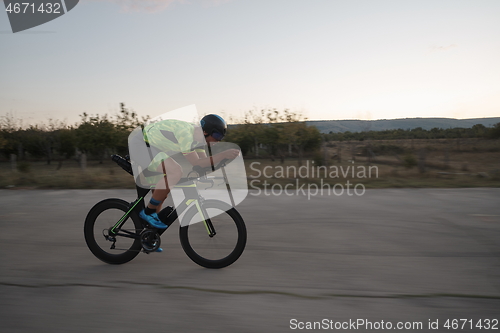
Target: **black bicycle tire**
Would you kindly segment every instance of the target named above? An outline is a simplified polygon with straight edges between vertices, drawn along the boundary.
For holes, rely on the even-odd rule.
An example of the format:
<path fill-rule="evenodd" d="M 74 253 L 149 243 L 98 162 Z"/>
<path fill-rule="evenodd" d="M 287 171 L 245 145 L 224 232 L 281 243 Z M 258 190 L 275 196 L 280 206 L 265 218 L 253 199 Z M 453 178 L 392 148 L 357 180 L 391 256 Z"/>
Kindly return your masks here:
<path fill-rule="evenodd" d="M 109 209 L 117 209 L 122 210 L 125 214 L 129 209 L 129 203 L 120 199 L 113 198 L 104 200 L 96 204 L 89 212 L 85 220 L 84 229 L 85 240 L 90 250 L 97 258 L 106 263 L 111 264 L 123 264 L 128 262 L 135 258 L 139 253 L 142 247 L 139 239 L 135 239 L 128 251 L 120 254 L 112 254 L 108 253 L 101 248 L 95 240 L 94 225 L 99 215 Z M 134 224 L 136 230 L 142 230 L 142 225 L 138 216 L 133 212 L 131 212 L 130 217 Z"/>
<path fill-rule="evenodd" d="M 180 241 L 184 251 L 190 259 L 199 265 L 206 268 L 213 268 L 217 269 L 226 267 L 232 264 L 239 259 L 245 248 L 247 239 L 247 233 L 245 224 L 241 216 L 236 209 L 225 203 L 217 200 L 205 200 L 202 205 L 205 209 L 214 208 L 223 210 L 231 217 L 237 228 L 238 239 L 234 249 L 230 254 L 223 258 L 215 260 L 207 259 L 199 255 L 193 248 L 190 243 L 188 233 L 189 225 L 183 226 L 180 227 L 179 232 Z M 183 219 L 190 221 L 198 211 L 196 206 L 192 206 L 185 214 Z"/>

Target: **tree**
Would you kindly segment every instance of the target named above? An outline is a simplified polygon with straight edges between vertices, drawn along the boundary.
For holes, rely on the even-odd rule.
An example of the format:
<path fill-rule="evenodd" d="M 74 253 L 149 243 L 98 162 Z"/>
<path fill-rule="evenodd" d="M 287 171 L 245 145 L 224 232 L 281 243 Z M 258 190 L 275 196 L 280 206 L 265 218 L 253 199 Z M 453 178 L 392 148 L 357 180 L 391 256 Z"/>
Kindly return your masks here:
<path fill-rule="evenodd" d="M 305 121 L 307 118 L 301 113 L 297 112 L 293 112 L 287 109 L 282 111 L 275 109 L 262 109 L 258 111 L 254 110 L 246 112 L 243 123 L 235 126 L 228 133 L 227 140 L 237 143 L 241 148 L 244 155 L 253 150 L 258 157 L 259 145 L 264 144 L 269 154 L 274 157 L 278 155 L 284 158 L 284 152 L 288 147 L 292 147 L 298 152 L 300 164 L 302 161 L 304 149 L 311 150 L 318 149 L 321 144 L 321 135 L 318 129 L 313 126 L 307 126 Z"/>
<path fill-rule="evenodd" d="M 66 158 L 71 158 L 75 154 L 76 144 L 76 135 L 75 130 L 71 127 L 72 128 L 58 129 L 57 134 L 59 144 L 57 145 L 57 149 L 60 155 Z"/>
<path fill-rule="evenodd" d="M 496 123 L 489 131 L 488 133 L 488 137 L 493 138 L 491 139 L 496 139 L 500 138 L 500 123 Z"/>
<path fill-rule="evenodd" d="M 41 126 L 35 125 L 36 126 L 31 125 L 28 129 L 22 131 L 21 140 L 24 148 L 28 153 L 34 157 L 38 158 L 45 157 L 48 165 L 50 165 L 52 160 L 53 150 L 53 137 L 52 133 Z"/>
<path fill-rule="evenodd" d="M 143 117 L 140 121 L 137 113 L 132 110 L 127 109 L 124 103 L 120 103 L 120 109 L 119 113 L 115 116 L 115 120 L 113 122 L 115 126 L 116 135 L 116 139 L 114 147 L 118 153 L 124 155 L 128 153 L 128 136 L 130 135 L 131 131 L 145 123 L 149 118 L 149 116 Z"/>
<path fill-rule="evenodd" d="M 299 166 L 302 165 L 303 154 L 305 150 L 310 151 L 316 150 L 320 147 L 321 143 L 321 135 L 319 131 L 316 127 L 312 126 L 308 126 L 304 121 L 299 123 L 290 123 L 284 128 L 284 132 L 290 131 L 294 146 L 295 146 L 298 151 L 299 158 L 298 162 Z"/>
<path fill-rule="evenodd" d="M 240 124 L 235 126 L 231 126 L 224 140 L 229 142 L 233 142 L 237 144 L 240 148 L 243 154 L 246 155 L 253 151 L 255 147 L 255 129 L 252 127 L 259 126 L 254 124 Z"/>
<path fill-rule="evenodd" d="M 246 132 L 246 139 L 248 140 L 249 137 L 253 139 L 253 143 L 255 156 L 259 156 L 259 147 L 262 142 L 263 133 L 264 133 L 265 114 L 265 110 L 263 109 L 258 112 L 255 110 L 251 110 L 245 113 L 245 117 L 244 124 L 249 126 L 245 126 L 244 129 Z"/>
<path fill-rule="evenodd" d="M 57 120 L 49 119 L 48 124 L 30 125 L 30 127 L 22 131 L 20 138 L 25 150 L 34 157 L 45 158 L 48 164 L 50 165 L 56 152 L 68 158 L 74 154 L 75 148 L 74 140 L 70 134 L 72 132 L 72 128 L 67 126 L 65 123 Z M 61 136 L 62 132 L 65 135 Z"/>
<path fill-rule="evenodd" d="M 76 138 L 77 148 L 85 154 L 91 154 L 99 158 L 99 162 L 103 163 L 103 157 L 107 149 L 115 147 L 117 138 L 118 138 L 117 131 L 114 124 L 108 119 L 107 115 L 101 116 L 97 115 L 93 116 L 89 116 L 86 112 L 81 115 L 81 123 L 76 130 Z"/>
<path fill-rule="evenodd" d="M 22 128 L 22 120 L 16 119 L 12 113 L 8 113 L 4 116 L 0 117 L 0 130 L 2 134 L 3 139 L 2 150 L 5 156 L 9 156 L 11 154 L 17 154 L 18 158 L 22 158 L 23 148 L 19 138 L 19 135 Z"/>
<path fill-rule="evenodd" d="M 4 134 L 1 130 L 0 133 L 0 150 L 4 150 L 3 149 L 7 144 L 7 140 L 4 136 Z"/>

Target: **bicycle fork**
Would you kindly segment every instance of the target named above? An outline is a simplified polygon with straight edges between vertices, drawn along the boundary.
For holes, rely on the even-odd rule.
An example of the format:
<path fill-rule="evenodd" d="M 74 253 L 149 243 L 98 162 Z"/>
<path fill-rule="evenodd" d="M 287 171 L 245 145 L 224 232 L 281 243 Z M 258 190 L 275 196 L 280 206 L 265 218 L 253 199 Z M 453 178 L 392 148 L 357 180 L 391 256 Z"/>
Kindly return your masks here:
<path fill-rule="evenodd" d="M 193 202 L 194 202 L 199 214 L 200 215 L 210 238 L 214 237 L 216 235 L 216 231 L 206 210 L 202 208 L 199 202 L 199 200 L 193 199 L 191 200 L 193 201 L 189 200 L 187 201 L 187 205 L 188 205 Z"/>

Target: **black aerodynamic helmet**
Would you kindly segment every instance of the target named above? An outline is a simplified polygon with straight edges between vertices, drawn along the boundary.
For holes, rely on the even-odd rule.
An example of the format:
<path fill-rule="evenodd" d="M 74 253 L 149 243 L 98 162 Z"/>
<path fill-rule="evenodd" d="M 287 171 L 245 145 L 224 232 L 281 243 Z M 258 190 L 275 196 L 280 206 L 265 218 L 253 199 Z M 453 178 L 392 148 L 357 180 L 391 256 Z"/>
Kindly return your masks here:
<path fill-rule="evenodd" d="M 214 114 L 210 114 L 203 117 L 200 122 L 203 131 L 207 133 L 206 137 L 210 135 L 215 139 L 219 141 L 226 135 L 227 127 L 226 123 L 223 118 Z"/>

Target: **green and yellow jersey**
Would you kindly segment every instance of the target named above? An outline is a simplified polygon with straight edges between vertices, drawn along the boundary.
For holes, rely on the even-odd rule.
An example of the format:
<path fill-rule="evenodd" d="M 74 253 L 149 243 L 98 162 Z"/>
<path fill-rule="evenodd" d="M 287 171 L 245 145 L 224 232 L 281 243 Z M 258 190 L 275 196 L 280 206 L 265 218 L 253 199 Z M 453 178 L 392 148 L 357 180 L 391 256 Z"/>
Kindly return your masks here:
<path fill-rule="evenodd" d="M 194 140 L 194 125 L 187 122 L 171 119 L 161 121 L 152 123 L 145 127 L 143 131 L 144 141 L 150 145 L 161 151 L 153 158 L 148 170 L 155 171 L 162 161 L 177 154 L 183 153 L 183 155 L 195 152 L 205 152 L 204 148 L 204 143 L 201 143 Z"/>

